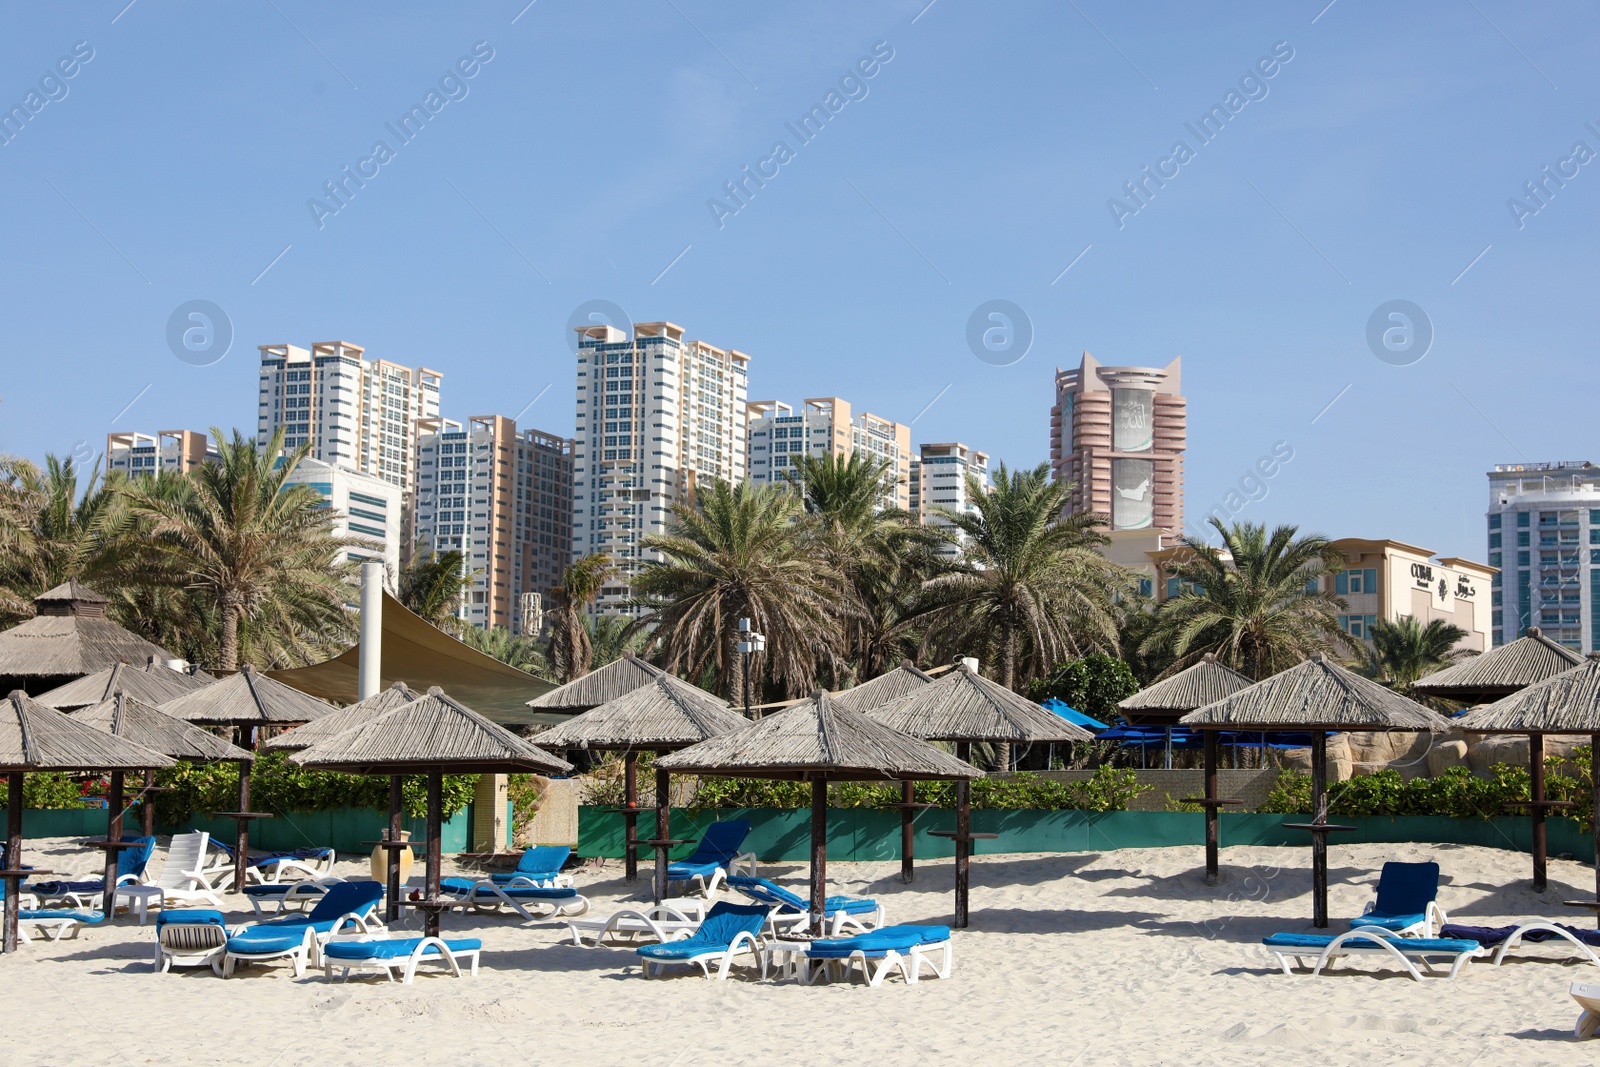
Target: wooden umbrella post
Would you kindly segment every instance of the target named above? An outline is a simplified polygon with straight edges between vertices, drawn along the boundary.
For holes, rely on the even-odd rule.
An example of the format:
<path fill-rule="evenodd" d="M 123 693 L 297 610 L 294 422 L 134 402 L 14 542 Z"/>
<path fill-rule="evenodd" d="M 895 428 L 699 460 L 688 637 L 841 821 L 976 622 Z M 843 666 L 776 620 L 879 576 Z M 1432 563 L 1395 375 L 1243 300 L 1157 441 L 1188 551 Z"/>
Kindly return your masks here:
<path fill-rule="evenodd" d="M 391 923 L 399 919 L 401 891 L 400 881 L 401 863 L 401 851 L 392 845 L 386 849 L 386 921 Z M 390 775 L 389 792 L 388 839 L 391 843 L 401 841 L 403 836 L 403 775 Z"/>
<path fill-rule="evenodd" d="M 670 772 L 657 766 L 655 770 L 656 814 L 656 838 L 658 842 L 666 842 L 670 837 Z M 658 844 L 656 848 L 656 859 L 653 883 L 654 889 L 654 903 L 659 904 L 666 898 L 670 845 Z"/>
<path fill-rule="evenodd" d="M 23 799 L 23 772 L 11 772 L 8 782 L 6 855 L 3 866 L 7 869 L 4 881 L 6 893 L 3 939 L 0 939 L 0 952 L 11 953 L 16 951 L 18 943 L 18 919 L 20 888 L 24 876 L 20 875 L 21 857 Z"/>
<path fill-rule="evenodd" d="M 1600 732 L 1590 736 L 1591 754 L 1590 764 L 1595 820 L 1593 830 L 1595 850 L 1595 866 L 1596 900 L 1600 902 Z M 1600 926 L 1600 912 L 1597 912 L 1597 926 Z"/>
<path fill-rule="evenodd" d="M 1543 734 L 1534 733 L 1529 735 L 1529 761 L 1531 784 L 1531 810 L 1532 828 L 1531 841 L 1533 864 L 1533 892 L 1543 892 L 1547 887 L 1547 840 L 1545 820 L 1545 776 Z"/>
<path fill-rule="evenodd" d="M 426 855 L 425 896 L 430 903 L 438 901 L 440 893 L 442 818 L 442 770 L 434 769 L 427 774 Z M 425 911 L 425 937 L 439 937 L 440 913 L 436 907 L 428 907 Z"/>
<path fill-rule="evenodd" d="M 970 781 L 963 779 L 957 782 L 957 804 L 955 834 L 955 925 L 959 928 L 967 928 L 969 921 L 968 900 L 969 896 L 970 800 Z M 956 759 L 970 763 L 970 742 L 959 742 L 957 746 Z"/>
<path fill-rule="evenodd" d="M 1324 930 L 1329 925 L 1327 896 L 1328 888 L 1327 838 L 1325 830 L 1314 829 L 1312 833 L 1313 873 L 1313 927 Z M 1313 731 L 1311 751 L 1313 824 L 1327 824 L 1326 733 L 1321 729 Z"/>
<path fill-rule="evenodd" d="M 1218 743 L 1216 730 L 1205 730 L 1203 742 L 1204 775 L 1205 815 L 1206 881 L 1207 886 L 1216 884 L 1219 878 L 1219 814 L 1217 804 L 1218 798 Z"/>
<path fill-rule="evenodd" d="M 144 771 L 143 787 L 140 798 L 141 806 L 141 823 L 142 835 L 148 837 L 154 835 L 154 795 L 153 791 L 155 771 L 151 768 Z"/>
<path fill-rule="evenodd" d="M 106 839 L 108 845 L 113 846 L 121 842 L 124 799 L 124 770 L 110 771 L 108 797 L 108 819 Z M 114 917 L 116 888 L 119 866 L 119 850 L 114 847 L 108 847 L 103 882 L 103 914 L 109 920 Z"/>
<path fill-rule="evenodd" d="M 628 884 L 635 883 L 638 875 L 637 826 L 637 777 L 636 752 L 630 749 L 624 755 L 624 780 L 625 864 L 624 881 Z"/>
<path fill-rule="evenodd" d="M 248 860 L 249 819 L 241 817 L 235 820 L 237 826 L 233 892 L 243 894 L 246 886 L 246 875 Z M 241 815 L 250 812 L 250 783 L 252 763 L 241 759 L 239 763 L 239 798 L 238 811 Z"/>
<path fill-rule="evenodd" d="M 901 880 L 903 884 L 911 884 L 914 880 L 914 824 L 915 808 L 914 781 L 906 780 L 902 784 L 901 837 Z"/>
<path fill-rule="evenodd" d="M 823 932 L 826 894 L 827 780 L 825 775 L 812 780 L 811 845 L 811 884 L 810 899 L 811 921 L 810 933 L 819 938 Z"/>

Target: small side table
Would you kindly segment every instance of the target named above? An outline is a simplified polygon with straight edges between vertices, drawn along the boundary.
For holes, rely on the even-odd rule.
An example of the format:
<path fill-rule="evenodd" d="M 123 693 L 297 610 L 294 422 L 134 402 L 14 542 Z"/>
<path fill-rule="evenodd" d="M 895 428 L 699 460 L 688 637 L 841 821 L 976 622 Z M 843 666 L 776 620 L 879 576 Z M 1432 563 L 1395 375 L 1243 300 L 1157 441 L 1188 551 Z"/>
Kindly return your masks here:
<path fill-rule="evenodd" d="M 770 971 L 776 971 L 775 978 L 780 981 L 790 977 L 800 982 L 805 980 L 809 966 L 806 954 L 814 940 L 810 938 L 782 937 L 765 942 L 760 951 L 761 963 L 761 980 L 766 981 Z"/>
<path fill-rule="evenodd" d="M 163 893 L 161 887 L 154 885 L 131 885 L 118 886 L 115 891 L 114 904 L 126 903 L 137 917 L 141 927 L 146 925 L 149 911 L 152 901 L 158 909 L 162 903 Z"/>

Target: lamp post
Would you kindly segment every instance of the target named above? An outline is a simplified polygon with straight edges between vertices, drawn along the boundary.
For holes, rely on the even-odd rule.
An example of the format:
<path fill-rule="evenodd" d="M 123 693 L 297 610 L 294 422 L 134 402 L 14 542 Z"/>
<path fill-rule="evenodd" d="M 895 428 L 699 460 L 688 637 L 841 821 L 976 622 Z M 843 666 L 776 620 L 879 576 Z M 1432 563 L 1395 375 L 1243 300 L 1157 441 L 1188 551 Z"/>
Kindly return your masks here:
<path fill-rule="evenodd" d="M 751 620 L 747 617 L 738 619 L 737 630 L 742 639 L 737 643 L 736 649 L 743 657 L 743 681 L 744 711 L 746 718 L 751 718 L 751 692 L 750 661 L 751 653 L 765 652 L 766 642 L 765 636 L 752 630 Z M 754 718 L 760 718 L 759 713 Z"/>

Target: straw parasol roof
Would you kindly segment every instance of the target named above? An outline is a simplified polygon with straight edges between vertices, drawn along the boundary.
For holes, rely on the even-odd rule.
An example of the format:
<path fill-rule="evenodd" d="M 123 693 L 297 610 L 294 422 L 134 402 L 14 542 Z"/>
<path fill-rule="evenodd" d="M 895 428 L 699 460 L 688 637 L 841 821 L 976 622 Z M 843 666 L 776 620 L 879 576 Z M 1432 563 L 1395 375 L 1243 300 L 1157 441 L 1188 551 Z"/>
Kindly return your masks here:
<path fill-rule="evenodd" d="M 896 668 L 855 687 L 832 694 L 835 704 L 848 710 L 864 712 L 899 699 L 934 681 L 933 677 L 914 666 L 910 660 L 904 660 Z"/>
<path fill-rule="evenodd" d="M 75 721 L 64 713 L 39 703 L 18 689 L 0 701 L 0 773 L 11 773 L 54 770 L 134 770 L 170 766 L 173 761 L 161 753 Z"/>
<path fill-rule="evenodd" d="M 1468 732 L 1587 734 L 1600 732 L 1600 659 L 1590 658 L 1580 665 L 1486 705 L 1477 707 L 1451 723 L 1452 727 Z"/>
<path fill-rule="evenodd" d="M 73 721 L 178 759 L 252 761 L 254 755 L 191 723 L 166 714 L 128 693 L 119 691 L 101 703 L 68 713 Z"/>
<path fill-rule="evenodd" d="M 1165 725 L 1186 713 L 1233 695 L 1252 684 L 1249 678 L 1219 662 L 1212 653 L 1206 653 L 1203 659 L 1184 670 L 1144 688 L 1118 703 L 1117 708 L 1132 725 L 1149 724 Z"/>
<path fill-rule="evenodd" d="M 735 732 L 715 737 L 656 761 L 656 767 L 675 773 L 714 774 L 807 780 L 968 779 L 983 777 L 982 772 L 928 743 L 883 726 L 866 715 L 838 706 L 830 695 L 820 691 L 798 705 L 749 724 Z"/>
<path fill-rule="evenodd" d="M 16 681 L 78 678 L 113 666 L 120 661 L 143 663 L 154 657 L 161 661 L 177 657 L 106 618 L 107 598 L 76 582 L 67 582 L 34 598 L 36 616 L 0 633 L 0 678 Z"/>
<path fill-rule="evenodd" d="M 106 700 L 119 691 L 150 705 L 162 704 L 204 686 L 215 679 L 198 678 L 153 662 L 140 668 L 120 661 L 111 667 L 74 680 L 37 696 L 40 703 L 66 711 L 89 707 Z"/>
<path fill-rule="evenodd" d="M 865 713 L 872 721 L 901 733 L 928 740 L 1025 744 L 1092 740 L 1095 735 L 958 663 L 947 675 L 896 700 Z"/>
<path fill-rule="evenodd" d="M 1423 706 L 1379 684 L 1355 674 L 1319 654 L 1291 668 L 1187 714 L 1180 720 L 1183 725 L 1202 728 L 1222 728 L 1357 731 L 1405 730 L 1428 731 L 1445 727 L 1445 720 Z"/>
<path fill-rule="evenodd" d="M 549 711 L 583 711 L 602 705 L 646 684 L 665 672 L 628 651 L 621 658 L 526 702 L 526 706 Z"/>
<path fill-rule="evenodd" d="M 305 749 L 423 697 L 403 682 L 396 682 L 372 696 L 280 734 L 262 743 L 259 748 L 264 751 L 296 751 Z"/>
<path fill-rule="evenodd" d="M 541 747 L 560 749 L 655 749 L 680 748 L 744 728 L 750 721 L 728 709 L 724 701 L 663 671 L 646 684 L 536 735 Z"/>
<path fill-rule="evenodd" d="M 1524 637 L 1426 676 L 1414 683 L 1414 690 L 1427 695 L 1471 703 L 1493 701 L 1572 669 L 1583 662 L 1582 656 L 1544 636 L 1538 627 L 1529 627 Z"/>
<path fill-rule="evenodd" d="M 310 722 L 338 710 L 331 705 L 260 673 L 247 663 L 239 672 L 162 704 L 160 708 L 164 713 L 195 723 L 211 725 L 284 725 Z"/>
<path fill-rule="evenodd" d="M 364 774 L 403 774 L 448 768 L 455 773 L 565 773 L 572 766 L 433 688 L 422 697 L 290 756 L 290 761 L 302 766 Z"/>

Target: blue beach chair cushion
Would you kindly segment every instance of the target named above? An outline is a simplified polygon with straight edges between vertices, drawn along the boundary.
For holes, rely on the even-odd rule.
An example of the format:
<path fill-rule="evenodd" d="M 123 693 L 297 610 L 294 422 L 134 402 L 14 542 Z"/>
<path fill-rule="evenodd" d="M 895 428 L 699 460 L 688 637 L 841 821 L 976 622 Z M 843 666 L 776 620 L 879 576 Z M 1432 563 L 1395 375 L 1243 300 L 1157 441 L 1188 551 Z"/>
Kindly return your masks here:
<path fill-rule="evenodd" d="M 575 888 L 565 887 L 520 886 L 503 885 L 496 887 L 505 895 L 515 900 L 569 900 L 580 896 Z M 476 883 L 469 879 L 453 877 L 440 879 L 440 891 L 456 896 L 466 896 L 474 893 Z M 475 893 L 476 897 L 486 902 L 498 899 L 485 888 L 478 888 Z"/>
<path fill-rule="evenodd" d="M 808 913 L 810 906 L 809 902 L 788 889 L 764 878 L 752 878 L 744 876 L 733 876 L 728 879 L 728 884 L 751 898 L 784 908 L 788 912 Z M 874 899 L 833 896 L 825 899 L 824 906 L 826 914 L 859 914 L 876 912 L 880 906 Z"/>
<path fill-rule="evenodd" d="M 1518 927 L 1480 927 L 1457 924 L 1445 924 L 1440 931 L 1441 937 L 1472 940 L 1486 946 L 1494 946 L 1506 942 Z M 1600 930 L 1576 928 L 1565 924 L 1556 924 L 1579 941 L 1592 947 L 1600 947 Z M 1526 942 L 1535 943 L 1558 939 L 1559 935 L 1551 931 L 1534 929 L 1524 932 L 1521 939 Z"/>
<path fill-rule="evenodd" d="M 226 947 L 229 953 L 237 955 L 268 954 L 288 951 L 298 947 L 305 941 L 306 925 L 299 925 L 276 928 L 257 925 L 246 928 L 228 939 Z"/>
<path fill-rule="evenodd" d="M 117 878 L 119 882 L 125 877 L 142 877 L 152 855 L 156 842 L 156 837 L 136 837 L 124 835 L 122 841 L 136 843 L 139 847 L 119 850 L 117 860 Z M 68 893 L 90 893 L 104 891 L 103 876 L 88 879 L 69 881 L 61 880 L 37 883 L 34 887 L 35 891 L 46 896 L 59 896 Z"/>
<path fill-rule="evenodd" d="M 770 910 L 766 905 L 739 905 L 719 901 L 712 907 L 695 933 L 690 938 L 659 944 L 641 946 L 635 951 L 642 957 L 654 960 L 686 960 L 702 954 L 726 950 L 740 933 L 758 935 L 765 923 Z"/>
<path fill-rule="evenodd" d="M 1430 938 L 1383 939 L 1410 954 L 1431 952 L 1448 953 L 1460 953 L 1469 952 L 1482 947 L 1478 941 L 1458 938 Z M 1323 950 L 1334 940 L 1334 935 L 1322 935 L 1287 933 L 1279 933 L 1262 938 L 1262 944 L 1272 948 Z M 1358 938 L 1344 942 L 1345 946 L 1357 948 L 1381 948 L 1376 938 Z"/>
<path fill-rule="evenodd" d="M 42 921 L 68 919 L 87 924 L 97 924 L 103 921 L 103 914 L 96 911 L 57 909 L 22 909 L 17 912 L 20 921 Z"/>
<path fill-rule="evenodd" d="M 171 924 L 193 925 L 208 924 L 226 927 L 226 922 L 221 912 L 213 909 L 163 909 L 158 913 L 156 923 L 158 933 L 165 926 Z"/>
<path fill-rule="evenodd" d="M 348 913 L 366 916 L 384 897 L 384 885 L 371 879 L 338 883 L 329 888 L 310 911 L 280 916 L 258 923 L 257 927 L 283 927 L 312 925 L 325 933 L 339 917 Z"/>
<path fill-rule="evenodd" d="M 669 864 L 667 877 L 671 881 L 686 881 L 696 876 L 706 877 L 720 868 L 724 869 L 734 858 L 750 832 L 750 822 L 743 820 L 729 820 L 712 823 L 702 835 L 694 853 L 680 861 Z"/>
<path fill-rule="evenodd" d="M 1391 861 L 1385 863 L 1381 870 L 1376 899 L 1371 911 L 1350 921 L 1352 928 L 1368 927 L 1399 931 L 1425 923 L 1428 906 L 1436 901 L 1441 870 L 1436 862 L 1403 862 Z"/>
<path fill-rule="evenodd" d="M 885 927 L 852 937 L 814 941 L 807 951 L 809 957 L 822 959 L 833 958 L 844 959 L 859 951 L 869 956 L 881 956 L 889 951 L 904 952 L 914 947 L 949 940 L 949 927 L 904 925 Z"/>
<path fill-rule="evenodd" d="M 535 846 L 525 850 L 515 870 L 509 873 L 501 872 L 492 875 L 492 882 L 503 884 L 518 878 L 524 878 L 536 881 L 544 881 L 558 876 L 571 853 L 570 846 Z"/>
<path fill-rule="evenodd" d="M 333 941 L 323 947 L 323 955 L 331 959 L 356 960 L 406 958 L 421 944 L 422 938 L 402 939 L 389 939 Z M 452 953 L 482 950 L 481 940 L 476 938 L 446 939 L 445 944 Z"/>

